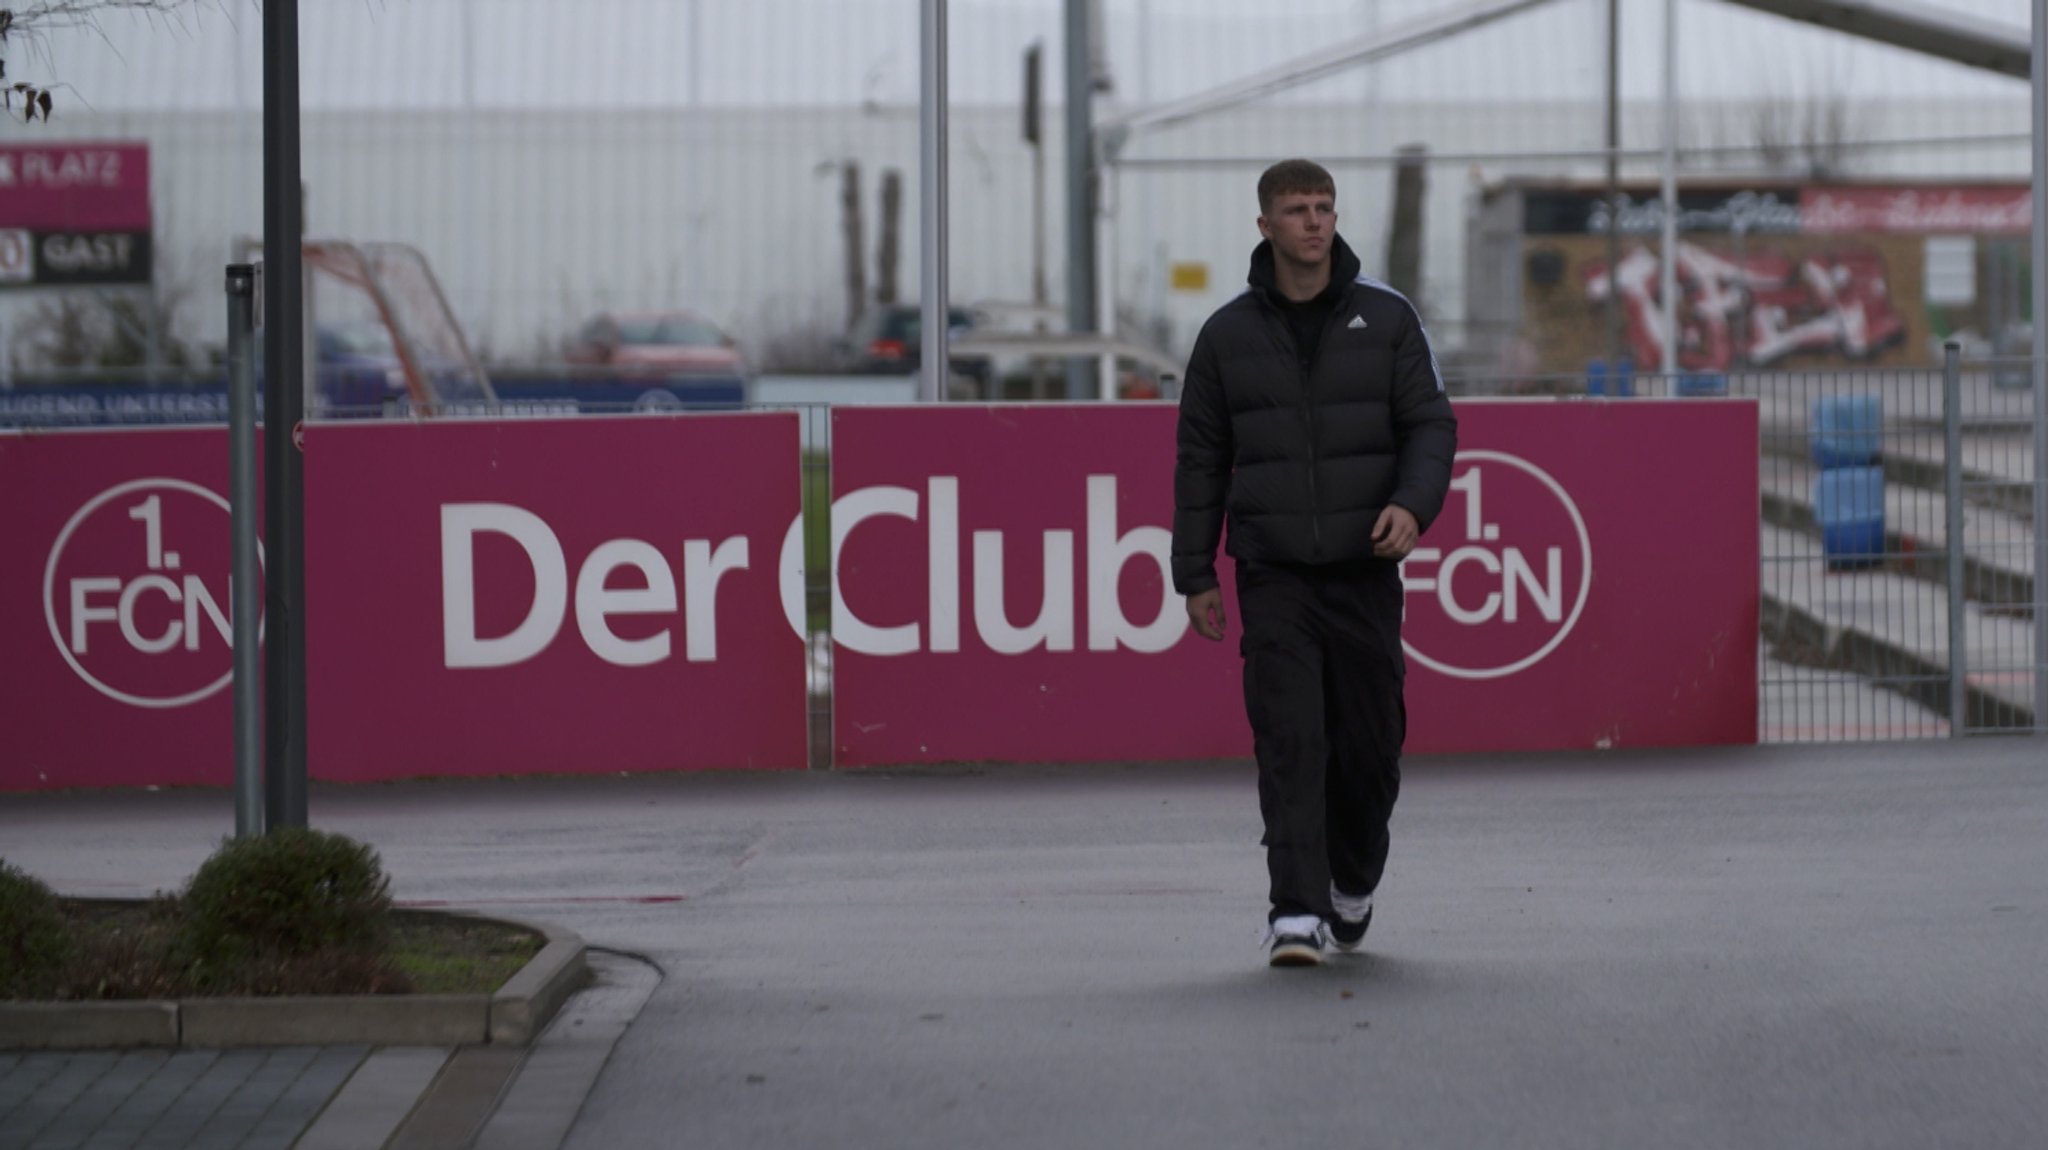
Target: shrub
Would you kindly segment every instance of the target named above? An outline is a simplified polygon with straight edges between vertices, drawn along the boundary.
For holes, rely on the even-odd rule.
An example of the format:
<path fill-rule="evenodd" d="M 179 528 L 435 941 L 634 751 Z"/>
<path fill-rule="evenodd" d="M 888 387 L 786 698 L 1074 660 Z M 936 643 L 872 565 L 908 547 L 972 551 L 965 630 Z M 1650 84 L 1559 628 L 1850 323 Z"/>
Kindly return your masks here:
<path fill-rule="evenodd" d="M 15 867 L 0 860 L 0 998 L 24 997 L 54 983 L 75 959 L 76 947 L 67 921 L 50 887 Z"/>
<path fill-rule="evenodd" d="M 289 827 L 266 835 L 226 841 L 195 873 L 182 895 L 178 949 L 196 981 L 207 984 L 229 981 L 316 955 L 329 967 L 360 965 L 359 959 L 377 960 L 385 951 L 389 936 L 389 884 L 374 849 L 338 834 Z"/>

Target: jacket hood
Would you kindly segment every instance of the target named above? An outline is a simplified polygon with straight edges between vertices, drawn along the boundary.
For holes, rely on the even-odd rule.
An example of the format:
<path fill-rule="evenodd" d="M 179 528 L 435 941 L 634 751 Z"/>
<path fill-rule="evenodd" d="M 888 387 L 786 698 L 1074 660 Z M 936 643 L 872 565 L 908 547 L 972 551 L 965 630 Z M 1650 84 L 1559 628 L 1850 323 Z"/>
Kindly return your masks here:
<path fill-rule="evenodd" d="M 1331 248 L 1331 274 L 1329 283 L 1322 294 L 1332 296 L 1344 290 L 1357 279 L 1362 269 L 1362 263 L 1340 234 L 1333 234 Z M 1252 253 L 1248 278 L 1249 286 L 1272 299 L 1279 299 L 1274 256 L 1270 240 L 1262 240 Z"/>

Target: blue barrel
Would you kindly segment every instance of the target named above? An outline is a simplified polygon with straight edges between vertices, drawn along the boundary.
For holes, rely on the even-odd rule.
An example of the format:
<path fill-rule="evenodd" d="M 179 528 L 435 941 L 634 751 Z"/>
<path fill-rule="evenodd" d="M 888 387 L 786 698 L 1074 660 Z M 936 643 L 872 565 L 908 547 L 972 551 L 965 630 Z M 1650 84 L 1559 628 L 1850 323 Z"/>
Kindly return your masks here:
<path fill-rule="evenodd" d="M 1611 365 L 1604 359 L 1594 358 L 1587 363 L 1587 393 L 1593 396 L 1605 396 L 1626 397 L 1632 395 L 1633 360 L 1628 357 L 1622 357 Z"/>
<path fill-rule="evenodd" d="M 1874 566 L 1882 562 L 1885 549 L 1884 475 L 1880 466 L 1836 468 L 1822 472 L 1815 481 L 1813 507 L 1822 532 L 1824 558 L 1829 569 L 1839 570 Z"/>
<path fill-rule="evenodd" d="M 1814 402 L 1810 435 L 1814 462 L 1823 469 L 1865 467 L 1875 464 L 1881 456 L 1881 399 L 1876 393 L 1824 396 Z"/>

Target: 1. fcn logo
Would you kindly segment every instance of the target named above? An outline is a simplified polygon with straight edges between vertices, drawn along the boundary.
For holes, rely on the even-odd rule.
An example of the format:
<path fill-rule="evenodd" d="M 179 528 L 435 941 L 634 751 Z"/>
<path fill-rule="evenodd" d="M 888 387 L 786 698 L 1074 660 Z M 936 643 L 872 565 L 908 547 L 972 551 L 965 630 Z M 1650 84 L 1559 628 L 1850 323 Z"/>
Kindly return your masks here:
<path fill-rule="evenodd" d="M 179 479 L 147 478 L 119 484 L 90 499 L 65 523 L 49 553 L 43 579 L 43 604 L 50 635 L 66 664 L 95 690 L 117 701 L 144 708 L 174 708 L 204 700 L 232 680 L 231 516 L 228 502 L 213 491 Z"/>
<path fill-rule="evenodd" d="M 1585 521 L 1567 490 L 1554 477 L 1525 459 L 1497 451 L 1460 451 L 1448 501 L 1427 539 L 1433 545 L 1416 549 L 1403 564 L 1406 611 L 1403 646 L 1409 658 L 1434 671 L 1458 679 L 1485 680 L 1513 675 L 1540 663 L 1563 644 L 1583 614 L 1593 582 L 1593 546 Z"/>

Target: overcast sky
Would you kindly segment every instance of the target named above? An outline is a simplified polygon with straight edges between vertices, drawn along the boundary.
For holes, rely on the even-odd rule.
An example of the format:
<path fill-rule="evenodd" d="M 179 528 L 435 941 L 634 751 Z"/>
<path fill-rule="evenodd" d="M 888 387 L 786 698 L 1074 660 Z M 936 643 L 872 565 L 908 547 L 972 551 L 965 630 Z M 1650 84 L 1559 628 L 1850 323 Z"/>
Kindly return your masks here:
<path fill-rule="evenodd" d="M 915 104 L 919 89 L 919 0 L 300 0 L 305 106 L 589 106 Z M 1454 0 L 1106 0 L 1106 36 L 1116 100 L 1146 102 L 1188 94 L 1369 31 L 1399 26 Z M 54 33 L 34 45 L 9 44 L 9 77 L 54 78 L 95 109 L 254 106 L 260 96 L 260 13 L 253 0 L 195 0 L 172 17 L 104 13 L 97 29 Z M 2027 85 L 1706 0 L 1680 0 L 1681 89 L 1690 96 L 1770 94 L 1792 97 L 1838 89 L 1852 96 L 2024 98 Z M 1605 0 L 1553 0 L 1544 7 L 1306 91 L 1308 99 L 1372 92 L 1384 99 L 1488 100 L 1595 99 L 1601 93 Z M 1048 94 L 1059 94 L 1063 0 L 949 0 L 951 95 L 956 104 L 1016 102 L 1022 51 L 1035 38 L 1048 42 Z M 1663 0 L 1623 0 L 1625 93 L 1653 99 L 1659 91 Z M 1920 0 L 1927 5 L 2027 29 L 2028 0 Z"/>

